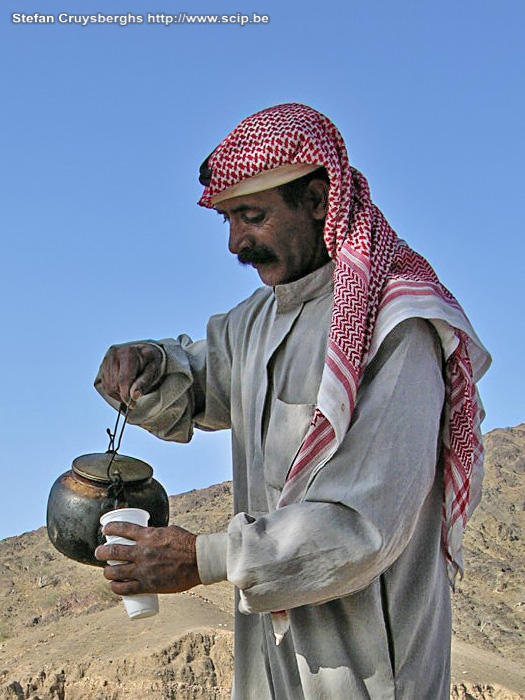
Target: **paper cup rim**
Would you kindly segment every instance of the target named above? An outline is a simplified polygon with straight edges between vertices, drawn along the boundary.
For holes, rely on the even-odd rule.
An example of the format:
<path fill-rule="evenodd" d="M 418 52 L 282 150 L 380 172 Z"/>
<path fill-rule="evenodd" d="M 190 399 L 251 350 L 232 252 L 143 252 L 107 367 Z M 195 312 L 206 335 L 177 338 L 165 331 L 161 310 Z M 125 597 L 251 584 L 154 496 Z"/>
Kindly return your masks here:
<path fill-rule="evenodd" d="M 138 513 L 142 514 L 146 513 L 147 515 L 146 524 L 149 520 L 150 516 L 149 512 L 144 509 L 138 508 L 123 508 L 119 509 L 115 509 L 103 514 L 100 518 L 99 522 L 103 526 L 109 522 L 115 522 L 115 517 L 109 518 L 107 516 L 113 516 L 118 513 L 121 518 L 118 519 L 122 522 L 134 522 L 131 520 L 126 520 L 126 517 Z"/>

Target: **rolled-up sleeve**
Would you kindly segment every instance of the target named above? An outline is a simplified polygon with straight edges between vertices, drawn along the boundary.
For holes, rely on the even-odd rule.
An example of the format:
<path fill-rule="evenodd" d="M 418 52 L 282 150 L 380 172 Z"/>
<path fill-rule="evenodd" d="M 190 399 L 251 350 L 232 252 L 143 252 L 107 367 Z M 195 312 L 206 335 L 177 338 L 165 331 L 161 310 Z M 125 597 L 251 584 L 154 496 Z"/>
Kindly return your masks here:
<path fill-rule="evenodd" d="M 226 575 L 241 591 L 240 609 L 244 612 L 263 612 L 325 602 L 361 590 L 396 561 L 409 542 L 426 499 L 435 481 L 441 415 L 444 397 L 441 351 L 435 332 L 424 321 L 413 319 L 400 325 L 388 336 L 363 378 L 351 427 L 336 454 L 319 472 L 309 487 L 305 501 L 292 504 L 255 519 L 242 512 L 229 523 Z"/>

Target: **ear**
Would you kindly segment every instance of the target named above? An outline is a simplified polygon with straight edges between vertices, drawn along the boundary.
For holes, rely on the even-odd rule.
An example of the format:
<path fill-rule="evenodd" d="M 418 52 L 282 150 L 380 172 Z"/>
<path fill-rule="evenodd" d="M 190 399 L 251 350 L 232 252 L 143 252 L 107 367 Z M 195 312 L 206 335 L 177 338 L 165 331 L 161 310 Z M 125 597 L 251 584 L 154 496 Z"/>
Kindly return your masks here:
<path fill-rule="evenodd" d="M 312 215 L 315 220 L 324 220 L 328 210 L 328 201 L 329 183 L 322 179 L 314 178 L 308 184 L 306 194 L 312 208 Z"/>

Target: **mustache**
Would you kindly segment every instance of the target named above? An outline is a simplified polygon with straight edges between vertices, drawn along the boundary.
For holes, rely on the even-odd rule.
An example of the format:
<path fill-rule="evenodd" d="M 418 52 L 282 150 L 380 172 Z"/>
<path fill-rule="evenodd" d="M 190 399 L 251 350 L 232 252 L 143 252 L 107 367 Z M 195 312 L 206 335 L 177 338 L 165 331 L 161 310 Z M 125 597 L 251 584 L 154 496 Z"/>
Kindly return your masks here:
<path fill-rule="evenodd" d="M 276 255 L 268 246 L 263 244 L 259 245 L 255 245 L 247 247 L 240 251 L 237 256 L 238 262 L 244 265 L 251 264 L 267 264 L 279 261 Z"/>

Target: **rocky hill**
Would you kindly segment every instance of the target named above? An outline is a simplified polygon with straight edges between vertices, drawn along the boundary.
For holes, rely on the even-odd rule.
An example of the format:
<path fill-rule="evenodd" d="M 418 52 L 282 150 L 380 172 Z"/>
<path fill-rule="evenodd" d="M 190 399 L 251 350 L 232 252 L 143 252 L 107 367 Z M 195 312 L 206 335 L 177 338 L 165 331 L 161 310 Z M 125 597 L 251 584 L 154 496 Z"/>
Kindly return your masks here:
<path fill-rule="evenodd" d="M 161 615 L 132 624 L 125 614 L 120 599 L 110 592 L 99 568 L 78 565 L 53 550 L 44 528 L 23 535 L 0 541 L 0 700 L 209 700 L 226 700 L 230 694 L 233 656 L 232 633 L 232 590 L 228 583 L 197 589 L 183 595 L 161 596 Z M 525 700 L 525 604 L 524 575 L 525 553 L 525 424 L 512 428 L 494 430 L 486 436 L 487 461 L 484 499 L 469 525 L 465 541 L 466 575 L 454 595 L 453 700 Z M 169 498 L 173 522 L 197 532 L 223 529 L 231 516 L 231 484 L 225 483 Z"/>
<path fill-rule="evenodd" d="M 521 663 L 525 662 L 525 423 L 513 428 L 497 429 L 485 435 L 486 463 L 483 497 L 468 526 L 464 542 L 466 570 L 464 580 L 459 583 L 454 599 L 455 617 L 454 631 L 457 638 Z"/>

